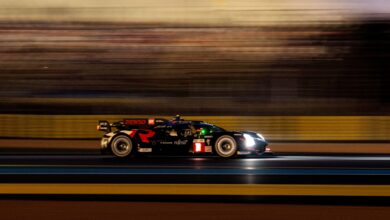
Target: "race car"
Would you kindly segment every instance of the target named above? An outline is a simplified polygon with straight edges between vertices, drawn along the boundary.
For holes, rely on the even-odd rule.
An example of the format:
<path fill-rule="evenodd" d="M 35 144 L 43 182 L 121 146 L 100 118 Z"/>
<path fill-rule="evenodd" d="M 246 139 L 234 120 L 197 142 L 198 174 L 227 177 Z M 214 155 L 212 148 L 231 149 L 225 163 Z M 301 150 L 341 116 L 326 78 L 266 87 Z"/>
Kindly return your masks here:
<path fill-rule="evenodd" d="M 159 118 L 131 118 L 112 123 L 103 120 L 98 122 L 97 130 L 105 132 L 101 140 L 101 147 L 102 153 L 115 155 L 117 157 L 128 157 L 132 155 L 150 154 L 165 155 L 217 155 L 224 158 L 230 158 L 239 155 L 258 155 L 271 153 L 271 149 L 267 147 L 268 143 L 262 135 L 258 133 L 250 131 L 228 131 L 215 125 L 207 123 L 203 121 L 183 120 L 180 116 L 176 116 L 170 120 Z"/>

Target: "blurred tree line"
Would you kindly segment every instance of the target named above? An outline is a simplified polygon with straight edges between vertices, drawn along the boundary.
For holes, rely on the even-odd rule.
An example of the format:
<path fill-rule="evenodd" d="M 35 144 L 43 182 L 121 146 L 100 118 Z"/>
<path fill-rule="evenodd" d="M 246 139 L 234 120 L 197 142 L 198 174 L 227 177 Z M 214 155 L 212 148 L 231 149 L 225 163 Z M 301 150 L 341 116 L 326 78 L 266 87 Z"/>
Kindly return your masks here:
<path fill-rule="evenodd" d="M 1 79 L 0 96 L 0 112 L 22 114 L 134 114 L 235 115 L 389 115 L 389 88 L 390 24 L 388 20 L 372 19 L 368 20 L 307 25 L 285 24 L 274 26 L 247 27 L 239 26 L 216 27 L 163 24 L 91 23 L 22 22 L 0 23 L 0 75 Z"/>

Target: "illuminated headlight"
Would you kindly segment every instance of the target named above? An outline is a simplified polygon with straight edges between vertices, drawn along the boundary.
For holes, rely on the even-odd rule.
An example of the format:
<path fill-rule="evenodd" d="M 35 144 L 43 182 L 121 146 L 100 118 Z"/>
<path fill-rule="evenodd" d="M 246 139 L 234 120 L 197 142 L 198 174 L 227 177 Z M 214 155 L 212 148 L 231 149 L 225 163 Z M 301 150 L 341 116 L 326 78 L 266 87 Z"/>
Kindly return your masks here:
<path fill-rule="evenodd" d="M 248 134 L 245 134 L 243 135 L 245 139 L 245 146 L 247 147 L 251 147 L 255 145 L 255 141 L 253 137 Z"/>
<path fill-rule="evenodd" d="M 265 139 L 261 134 L 257 133 L 257 135 L 261 140 L 265 141 Z"/>

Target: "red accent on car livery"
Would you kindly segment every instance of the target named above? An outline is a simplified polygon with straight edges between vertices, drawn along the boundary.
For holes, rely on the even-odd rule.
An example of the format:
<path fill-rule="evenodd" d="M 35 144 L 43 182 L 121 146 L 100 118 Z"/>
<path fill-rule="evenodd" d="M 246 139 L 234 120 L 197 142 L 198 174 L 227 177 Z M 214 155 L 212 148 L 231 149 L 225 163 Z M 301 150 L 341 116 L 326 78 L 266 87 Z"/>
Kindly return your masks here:
<path fill-rule="evenodd" d="M 131 138 L 135 138 L 134 137 L 137 131 L 138 130 L 134 129 L 132 130 L 131 130 L 129 135 L 130 135 Z"/>
<path fill-rule="evenodd" d="M 124 122 L 125 125 L 145 125 L 147 124 L 147 120 L 141 119 L 125 119 Z"/>
<path fill-rule="evenodd" d="M 139 129 L 138 132 L 137 131 L 139 138 L 140 136 L 141 141 L 145 143 L 150 143 L 149 138 L 153 137 L 155 134 L 155 132 L 151 130 L 145 129 Z"/>

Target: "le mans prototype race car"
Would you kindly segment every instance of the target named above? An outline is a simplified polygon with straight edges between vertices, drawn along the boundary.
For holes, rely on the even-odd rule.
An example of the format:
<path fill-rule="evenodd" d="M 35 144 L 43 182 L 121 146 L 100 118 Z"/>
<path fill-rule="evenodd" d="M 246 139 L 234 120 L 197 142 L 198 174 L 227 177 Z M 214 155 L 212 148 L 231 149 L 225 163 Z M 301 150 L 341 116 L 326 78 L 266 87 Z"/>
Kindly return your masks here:
<path fill-rule="evenodd" d="M 101 141 L 101 146 L 102 152 L 112 154 L 118 157 L 127 157 L 131 155 L 149 154 L 176 155 L 217 155 L 221 157 L 228 158 L 238 155 L 258 155 L 270 153 L 270 149 L 267 147 L 268 143 L 261 134 L 249 131 L 240 132 L 234 131 L 229 131 L 214 125 L 201 121 L 189 121 L 181 119 L 180 116 L 176 116 L 172 120 L 168 120 L 159 118 L 143 118 L 125 119 L 111 124 L 107 121 L 99 121 L 97 128 L 100 131 L 104 131 L 105 133 Z"/>

